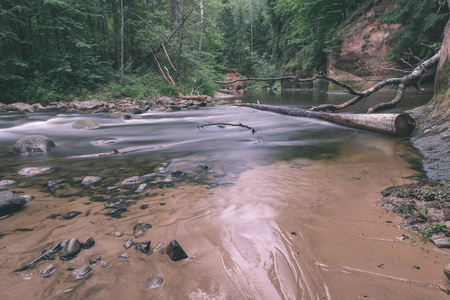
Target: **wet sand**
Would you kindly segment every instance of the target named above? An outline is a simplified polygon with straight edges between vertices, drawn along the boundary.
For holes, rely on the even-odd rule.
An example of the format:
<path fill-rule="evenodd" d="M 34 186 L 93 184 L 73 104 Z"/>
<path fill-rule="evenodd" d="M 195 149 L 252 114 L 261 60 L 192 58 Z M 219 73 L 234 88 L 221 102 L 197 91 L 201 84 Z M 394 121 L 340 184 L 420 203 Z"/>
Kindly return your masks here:
<path fill-rule="evenodd" d="M 438 286 L 450 288 L 442 271 L 445 264 L 450 261 L 449 253 L 421 240 L 418 236 L 385 221 L 394 219 L 391 215 L 375 204 L 381 190 L 387 186 L 412 181 L 408 177 L 417 175 L 401 157 L 413 154 L 394 140 L 386 139 L 383 144 L 340 149 L 338 156 L 325 160 L 298 159 L 265 165 L 255 165 L 249 170 L 242 173 L 232 186 L 213 188 L 183 183 L 175 188 L 153 189 L 149 192 L 158 194 L 141 200 L 119 219 L 106 217 L 103 203 L 89 203 L 87 197 L 57 198 L 32 186 L 12 189 L 34 195 L 36 199 L 25 205 L 23 210 L 0 222 L 0 233 L 4 235 L 0 240 L 0 295 L 2 299 L 362 299 L 448 299 Z M 69 261 L 42 261 L 33 269 L 17 273 L 14 270 L 41 254 L 42 249 L 50 249 L 56 242 L 73 237 L 82 240 L 89 236 L 95 237 L 96 245 Z M 160 242 L 178 241 L 190 257 L 185 261 L 173 262 L 162 252 L 156 252 L 148 256 L 137 254 L 133 248 L 126 250 L 123 246 L 130 237 L 136 242 L 151 240 L 152 249 Z M 109 264 L 105 268 L 99 263 L 92 266 L 93 272 L 88 278 L 75 280 L 68 270 L 88 263 L 89 258 L 98 255 Z M 145 236 L 136 239 L 132 237 L 134 225 L 139 222 L 153 224 Z M 83 214 L 71 220 L 47 219 L 52 213 L 63 213 L 79 209 Z M 57 271 L 48 278 L 39 277 L 39 270 L 51 263 L 59 264 Z M 164 286 L 147 290 L 148 279 L 153 276 L 164 277 Z M 132 256 L 125 261 L 118 258 L 125 251 Z M 115 230 L 125 233 L 121 238 L 111 235 Z M 33 228 L 31 232 L 14 230 L 19 228 Z M 411 239 L 399 240 L 402 234 L 408 235 Z M 149 204 L 147 209 L 139 209 L 142 204 Z"/>

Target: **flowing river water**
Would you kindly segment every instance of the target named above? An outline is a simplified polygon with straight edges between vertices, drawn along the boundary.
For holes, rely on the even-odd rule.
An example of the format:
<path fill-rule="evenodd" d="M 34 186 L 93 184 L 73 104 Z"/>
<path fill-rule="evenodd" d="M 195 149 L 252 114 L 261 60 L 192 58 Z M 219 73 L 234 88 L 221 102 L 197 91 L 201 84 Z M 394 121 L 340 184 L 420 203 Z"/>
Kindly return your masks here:
<path fill-rule="evenodd" d="M 381 190 L 391 185 L 406 183 L 425 176 L 420 165 L 420 156 L 412 147 L 409 140 L 349 129 L 312 119 L 290 117 L 235 106 L 221 106 L 169 113 L 148 112 L 126 120 L 111 118 L 106 115 L 58 112 L 25 114 L 0 113 L 0 180 L 15 180 L 14 184 L 2 187 L 20 195 L 29 194 L 35 197 L 22 210 L 0 221 L 0 299 L 387 299 L 448 299 L 440 287 L 449 287 L 442 270 L 450 258 L 447 251 L 437 249 L 414 234 L 400 228 L 391 214 L 376 205 Z M 269 104 L 309 107 L 313 104 L 341 102 L 349 96 L 314 93 L 255 93 L 243 99 Z M 95 246 L 66 261 L 58 259 L 41 261 L 33 269 L 13 272 L 60 241 L 78 237 L 80 241 L 90 236 L 96 240 Z M 18 155 L 10 152 L 13 145 L 22 135 L 43 134 L 52 139 L 57 147 L 46 155 Z M 162 249 L 146 256 L 123 246 L 130 237 L 135 243 L 150 239 L 152 247 L 176 239 L 190 258 L 174 263 Z M 86 278 L 75 280 L 70 270 L 85 265 L 95 256 L 101 256 L 103 262 L 92 265 L 93 272 Z M 87 130 L 74 129 L 71 124 L 80 119 L 89 119 L 100 124 L 99 128 Z M 17 173 L 26 166 L 51 168 L 35 176 L 22 176 Z M 144 236 L 135 238 L 132 229 L 138 223 L 152 224 Z M 59 267 L 47 278 L 39 277 L 39 270 L 52 263 Z M 148 280 L 155 276 L 164 278 L 164 285 L 148 290 Z M 80 183 L 87 176 L 99 176 L 101 180 L 91 186 Z M 139 175 L 140 184 L 122 186 L 123 180 Z M 81 211 L 73 220 L 57 217 L 70 211 Z M 226 125 L 201 126 L 212 123 L 242 124 L 255 129 Z M 117 203 L 123 204 L 121 212 L 112 214 Z M 95 155 L 101 153 L 112 153 L 114 148 L 125 154 Z M 148 184 L 143 192 L 137 194 L 138 185 Z M 413 100 L 423 104 L 429 94 Z M 386 100 L 390 96 L 382 95 L 370 101 Z M 125 252 L 131 256 L 127 259 L 118 258 Z M 50 187 L 49 181 L 64 180 Z M 112 232 L 123 232 L 120 238 Z M 402 240 L 402 233 L 411 238 Z"/>

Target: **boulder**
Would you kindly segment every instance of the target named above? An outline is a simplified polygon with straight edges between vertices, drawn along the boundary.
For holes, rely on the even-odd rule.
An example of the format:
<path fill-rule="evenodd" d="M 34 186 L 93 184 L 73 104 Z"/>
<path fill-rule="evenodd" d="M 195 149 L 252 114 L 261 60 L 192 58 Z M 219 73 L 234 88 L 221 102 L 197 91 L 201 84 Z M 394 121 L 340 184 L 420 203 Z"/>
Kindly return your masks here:
<path fill-rule="evenodd" d="M 93 121 L 85 119 L 80 119 L 82 120 L 79 120 L 73 124 L 73 128 L 78 129 L 88 129 L 97 128 L 101 126 L 97 123 Z"/>
<path fill-rule="evenodd" d="M 69 104 L 69 107 L 73 108 L 79 111 L 83 111 L 95 109 L 101 107 L 105 105 L 105 102 L 104 102 L 94 99 L 86 101 L 79 102 L 81 101 L 74 101 Z"/>
<path fill-rule="evenodd" d="M 12 152 L 19 153 L 45 153 L 49 151 L 56 146 L 54 142 L 47 137 L 42 135 L 29 135 L 23 137 L 16 142 L 13 147 Z"/>
<path fill-rule="evenodd" d="M 447 237 L 440 235 L 433 235 L 430 239 L 430 240 L 436 247 L 441 248 L 450 248 L 450 239 Z"/>
<path fill-rule="evenodd" d="M 9 191 L 0 191 L 0 216 L 8 215 L 9 214 L 17 211 L 21 209 L 21 208 L 26 202 L 26 200 Z"/>
<path fill-rule="evenodd" d="M 155 100 L 156 104 L 161 105 L 171 105 L 175 104 L 173 100 L 169 97 L 165 96 L 161 97 L 159 97 Z"/>
<path fill-rule="evenodd" d="M 7 105 L 3 107 L 3 110 L 7 111 L 11 111 L 28 112 L 34 112 L 34 110 L 32 106 L 28 104 L 20 102 L 19 103 L 15 103 Z"/>

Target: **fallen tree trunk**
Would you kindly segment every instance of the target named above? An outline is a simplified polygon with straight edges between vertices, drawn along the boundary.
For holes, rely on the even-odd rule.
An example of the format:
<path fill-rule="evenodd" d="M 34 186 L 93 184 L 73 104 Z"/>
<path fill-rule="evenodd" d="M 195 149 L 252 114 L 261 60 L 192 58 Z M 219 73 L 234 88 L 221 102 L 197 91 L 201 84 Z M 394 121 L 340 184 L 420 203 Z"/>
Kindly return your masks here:
<path fill-rule="evenodd" d="M 347 127 L 365 130 L 401 137 L 409 137 L 415 126 L 415 120 L 408 115 L 403 113 L 399 114 L 353 114 L 329 113 L 313 111 L 297 108 L 256 104 L 248 103 L 238 104 L 238 106 L 248 107 L 260 110 L 273 112 L 286 115 L 293 116 L 313 118 L 324 120 Z"/>
<path fill-rule="evenodd" d="M 353 98 L 339 105 L 329 104 L 325 104 L 313 107 L 309 110 L 314 111 L 325 111 L 329 110 L 333 112 L 339 110 L 346 108 L 366 99 L 370 96 L 384 87 L 392 85 L 397 86 L 396 96 L 391 101 L 377 104 L 368 109 L 367 113 L 373 113 L 378 111 L 392 108 L 396 106 L 403 98 L 405 90 L 408 86 L 415 86 L 417 90 L 419 90 L 418 83 L 421 77 L 425 72 L 427 70 L 438 64 L 440 57 L 440 50 L 434 56 L 423 62 L 413 70 L 403 77 L 386 79 L 363 91 L 359 92 L 355 90 L 349 85 L 343 82 L 341 82 L 322 73 L 306 79 L 300 79 L 294 76 L 290 76 L 275 78 L 248 78 L 238 79 L 231 81 L 213 81 L 218 84 L 229 84 L 241 81 L 267 81 L 290 80 L 295 80 L 302 83 L 314 81 L 320 79 L 328 81 L 345 88 L 349 94 L 354 95 Z"/>

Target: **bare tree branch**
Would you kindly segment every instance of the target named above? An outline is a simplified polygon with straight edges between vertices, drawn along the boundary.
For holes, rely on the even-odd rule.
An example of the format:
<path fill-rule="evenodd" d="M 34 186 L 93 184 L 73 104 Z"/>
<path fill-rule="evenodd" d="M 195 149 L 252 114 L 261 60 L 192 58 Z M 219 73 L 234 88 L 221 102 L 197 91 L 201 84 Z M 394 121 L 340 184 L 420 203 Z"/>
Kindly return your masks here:
<path fill-rule="evenodd" d="M 327 76 L 321 73 L 311 78 L 304 79 L 300 79 L 294 76 L 288 76 L 276 78 L 250 78 L 238 79 L 231 81 L 215 81 L 215 83 L 222 84 L 228 84 L 243 81 L 266 81 L 289 80 L 295 80 L 298 82 L 311 82 L 320 79 L 326 80 L 342 87 L 346 89 L 351 95 L 355 95 L 355 97 L 339 105 L 326 104 L 313 107 L 309 110 L 314 111 L 324 111 L 329 110 L 333 111 L 340 110 L 360 102 L 384 87 L 391 85 L 397 86 L 397 92 L 395 98 L 389 102 L 381 103 L 370 108 L 367 113 L 371 113 L 385 109 L 395 107 L 403 98 L 405 90 L 408 86 L 414 86 L 418 88 L 417 84 L 425 71 L 436 65 L 439 61 L 440 55 L 440 50 L 434 56 L 423 62 L 406 75 L 402 77 L 386 79 L 376 84 L 370 88 L 360 92 L 356 91 L 348 85 L 333 78 Z"/>

